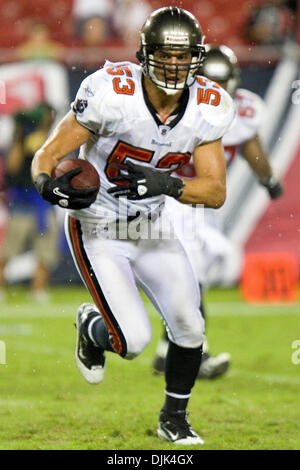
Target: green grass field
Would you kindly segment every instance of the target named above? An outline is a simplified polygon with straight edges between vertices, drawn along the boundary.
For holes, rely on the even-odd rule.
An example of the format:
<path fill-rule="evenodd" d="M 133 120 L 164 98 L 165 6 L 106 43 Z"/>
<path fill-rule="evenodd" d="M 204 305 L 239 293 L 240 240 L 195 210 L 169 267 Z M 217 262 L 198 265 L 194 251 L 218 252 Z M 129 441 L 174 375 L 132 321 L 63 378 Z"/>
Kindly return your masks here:
<path fill-rule="evenodd" d="M 175 447 L 158 439 L 156 432 L 158 414 L 164 399 L 164 377 L 153 375 L 151 366 L 157 341 L 161 332 L 161 322 L 153 307 L 145 300 L 153 328 L 153 341 L 141 356 L 130 362 L 124 360 L 113 354 L 108 354 L 106 375 L 102 384 L 95 386 L 87 384 L 77 371 L 73 354 L 75 342 L 74 318 L 77 307 L 81 302 L 91 300 L 82 288 L 56 288 L 51 291 L 51 301 L 45 305 L 37 305 L 28 300 L 25 289 L 10 290 L 8 302 L 0 306 L 0 338 L 6 347 L 6 365 L 0 365 L 0 449 L 28 449 L 169 450 Z M 232 365 L 226 376 L 212 381 L 197 381 L 189 404 L 190 420 L 193 426 L 205 440 L 205 445 L 186 449 L 244 449 L 300 449 L 300 365 L 292 363 L 292 354 L 300 359 L 292 345 L 295 340 L 300 340 L 300 305 L 255 306 L 242 302 L 237 290 L 213 290 L 207 293 L 208 325 L 207 332 L 213 354 L 227 350 L 232 356 Z"/>

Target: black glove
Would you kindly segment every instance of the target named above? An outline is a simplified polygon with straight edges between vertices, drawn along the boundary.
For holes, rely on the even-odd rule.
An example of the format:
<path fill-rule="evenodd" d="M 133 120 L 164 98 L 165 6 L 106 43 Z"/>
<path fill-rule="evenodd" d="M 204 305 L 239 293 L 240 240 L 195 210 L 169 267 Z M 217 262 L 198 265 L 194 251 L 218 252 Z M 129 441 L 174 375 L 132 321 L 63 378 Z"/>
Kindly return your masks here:
<path fill-rule="evenodd" d="M 271 199 L 276 199 L 280 197 L 283 193 L 283 187 L 280 181 L 276 176 L 272 175 L 270 176 L 265 178 L 260 181 L 260 182 L 267 190 Z"/>
<path fill-rule="evenodd" d="M 35 182 L 35 185 L 40 195 L 46 200 L 54 205 L 56 204 L 64 208 L 73 209 L 82 209 L 90 206 L 95 201 L 98 192 L 98 188 L 94 187 L 86 189 L 76 189 L 71 186 L 71 182 L 72 178 L 81 172 L 81 168 L 75 168 L 61 176 L 53 179 L 48 175 L 44 173 L 39 174 Z"/>
<path fill-rule="evenodd" d="M 108 193 L 112 194 L 116 197 L 125 196 L 129 199 L 134 200 L 138 200 L 164 194 L 173 197 L 177 199 L 182 193 L 185 185 L 181 179 L 172 177 L 169 174 L 160 172 L 158 170 L 135 164 L 129 162 L 122 167 L 126 167 L 128 174 L 121 174 L 110 179 L 111 182 L 127 182 L 127 184 L 115 186 L 115 187 L 108 189 Z"/>

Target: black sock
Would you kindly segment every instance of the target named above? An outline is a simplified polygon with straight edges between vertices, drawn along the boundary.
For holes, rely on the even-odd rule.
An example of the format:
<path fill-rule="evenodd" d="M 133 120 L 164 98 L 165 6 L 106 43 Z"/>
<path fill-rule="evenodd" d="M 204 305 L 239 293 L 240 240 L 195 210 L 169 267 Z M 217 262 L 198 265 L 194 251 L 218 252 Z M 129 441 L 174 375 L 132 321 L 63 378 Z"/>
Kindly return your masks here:
<path fill-rule="evenodd" d="M 166 359 L 165 375 L 166 381 L 166 400 L 163 409 L 167 411 L 185 410 L 188 403 L 189 397 L 197 376 L 201 362 L 202 352 L 202 346 L 195 348 L 185 348 L 178 346 L 170 341 L 168 352 Z"/>
<path fill-rule="evenodd" d="M 98 317 L 94 322 L 91 329 L 91 338 L 97 345 L 98 346 L 107 351 L 113 351 L 111 344 L 109 335 L 108 330 L 104 321 L 102 317 Z"/>
<path fill-rule="evenodd" d="M 189 396 L 188 398 L 177 398 L 170 396 L 166 394 L 165 402 L 163 406 L 162 411 L 164 411 L 168 413 L 173 413 L 179 411 L 185 411 L 189 400 Z"/>

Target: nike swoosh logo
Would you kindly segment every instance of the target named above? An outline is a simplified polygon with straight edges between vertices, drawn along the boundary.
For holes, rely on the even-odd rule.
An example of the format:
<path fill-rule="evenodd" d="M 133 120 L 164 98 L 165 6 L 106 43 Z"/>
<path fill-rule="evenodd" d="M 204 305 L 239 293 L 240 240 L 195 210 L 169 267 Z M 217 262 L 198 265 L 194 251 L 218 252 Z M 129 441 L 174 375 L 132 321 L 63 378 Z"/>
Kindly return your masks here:
<path fill-rule="evenodd" d="M 63 193 L 59 190 L 59 187 L 55 187 L 53 190 L 53 193 L 58 196 L 65 198 L 67 198 L 68 200 L 69 196 Z"/>
<path fill-rule="evenodd" d="M 178 431 L 176 434 L 174 434 L 170 431 L 168 431 L 169 434 L 173 442 L 174 442 L 178 439 L 179 435 Z"/>
<path fill-rule="evenodd" d="M 80 346 L 78 353 L 79 356 L 84 359 L 87 359 L 87 357 L 83 352 L 82 348 Z"/>

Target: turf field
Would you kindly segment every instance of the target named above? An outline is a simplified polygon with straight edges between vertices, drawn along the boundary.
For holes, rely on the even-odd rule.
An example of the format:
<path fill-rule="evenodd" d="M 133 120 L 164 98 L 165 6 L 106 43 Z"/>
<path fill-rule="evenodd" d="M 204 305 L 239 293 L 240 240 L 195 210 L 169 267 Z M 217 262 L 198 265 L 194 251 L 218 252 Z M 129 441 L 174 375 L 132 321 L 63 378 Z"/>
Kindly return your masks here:
<path fill-rule="evenodd" d="M 50 303 L 40 306 L 29 300 L 25 290 L 10 290 L 7 303 L 0 305 L 0 338 L 6 347 L 6 365 L 0 365 L 0 449 L 46 449 L 171 450 L 174 446 L 156 438 L 157 416 L 163 401 L 164 382 L 162 377 L 153 375 L 151 369 L 155 347 L 161 331 L 161 323 L 153 307 L 144 299 L 153 327 L 153 341 L 140 357 L 131 362 L 122 360 L 116 355 L 108 354 L 106 376 L 103 383 L 97 386 L 87 385 L 77 371 L 73 357 L 75 340 L 74 315 L 79 303 L 90 300 L 82 288 L 56 288 L 51 291 Z M 205 440 L 205 445 L 192 449 L 300 449 L 300 408 L 299 404 L 300 376 L 300 354 L 291 344 L 300 338 L 300 305 L 254 306 L 242 302 L 237 290 L 214 290 L 207 293 L 206 300 L 208 312 L 208 335 L 213 353 L 228 351 L 232 356 L 232 365 L 227 375 L 213 381 L 197 381 L 189 406 L 190 420 L 194 427 Z"/>

